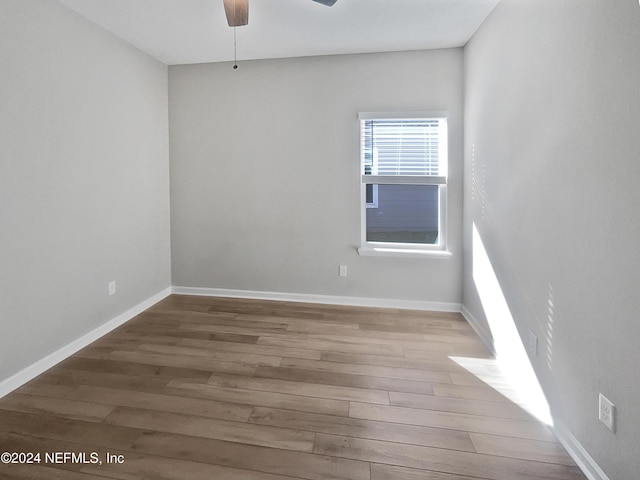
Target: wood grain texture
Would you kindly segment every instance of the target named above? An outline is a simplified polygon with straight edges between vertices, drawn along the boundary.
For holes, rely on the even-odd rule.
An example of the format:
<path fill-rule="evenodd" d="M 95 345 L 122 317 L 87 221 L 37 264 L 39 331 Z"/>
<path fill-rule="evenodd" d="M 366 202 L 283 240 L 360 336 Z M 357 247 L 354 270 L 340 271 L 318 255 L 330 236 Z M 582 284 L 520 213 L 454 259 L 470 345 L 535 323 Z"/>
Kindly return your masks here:
<path fill-rule="evenodd" d="M 427 410 L 469 414 L 472 415 L 531 421 L 533 417 L 521 407 L 515 404 L 506 402 L 496 402 L 477 400 L 469 400 L 462 398 L 458 398 L 402 392 L 390 392 L 390 404 L 396 406 Z"/>
<path fill-rule="evenodd" d="M 105 423 L 135 428 L 192 436 L 222 440 L 230 442 L 299 451 L 311 451 L 313 447 L 314 435 L 310 432 L 285 428 L 251 425 L 245 422 L 239 422 L 208 418 L 200 418 L 191 414 L 178 414 L 163 412 L 150 411 L 125 407 L 118 407 L 105 419 Z"/>
<path fill-rule="evenodd" d="M 525 421 L 456 413 L 362 403 L 351 401 L 349 417 L 397 423 L 418 425 L 472 432 L 493 434 L 545 441 L 554 441 L 554 436 L 547 427 L 535 421 Z"/>
<path fill-rule="evenodd" d="M 172 295 L 6 397 L 0 400 L 0 451 L 44 452 L 53 451 L 113 453 L 124 455 L 125 463 L 99 465 L 76 463 L 25 465 L 0 465 L 0 478 L 21 480 L 41 477 L 55 480 L 140 479 L 179 480 L 510 480 L 531 479 L 579 480 L 586 479 L 546 427 L 502 394 L 513 388 L 460 314 Z"/>
<path fill-rule="evenodd" d="M 286 367 L 279 367 L 259 366 L 256 370 L 254 375 L 258 377 L 279 379 L 295 381 L 371 389 L 390 391 L 418 393 L 427 394 L 433 394 L 433 388 L 429 382 L 374 376 L 370 376 L 353 373 L 339 373 L 325 370 L 305 369 Z"/>
<path fill-rule="evenodd" d="M 553 479 L 584 478 L 577 467 L 558 464 L 518 460 L 506 457 L 500 457 L 460 451 L 380 441 L 335 435 L 317 434 L 314 449 L 316 453 L 378 463 L 404 466 L 417 469 L 432 470 L 448 473 L 464 475 L 473 475 L 495 480 L 515 480 L 537 478 Z"/>
<path fill-rule="evenodd" d="M 312 480 L 370 480 L 370 468 L 367 462 L 323 455 L 235 443 L 155 432 L 150 432 L 141 437 L 134 445 L 134 450 L 140 453 L 145 453 L 183 460 L 205 463 Z"/>
<path fill-rule="evenodd" d="M 210 399 L 242 405 L 271 407 L 303 412 L 322 413 L 339 416 L 347 416 L 349 406 L 348 401 L 273 392 L 224 387 L 176 379 L 167 385 L 167 390 L 171 393 L 178 395 Z"/>
<path fill-rule="evenodd" d="M 398 424 L 332 416 L 263 408 L 255 408 L 249 420 L 252 423 L 297 429 L 310 432 L 336 434 L 348 436 L 427 446 L 434 446 L 457 450 L 475 451 L 467 433 L 453 430 Z"/>
<path fill-rule="evenodd" d="M 481 478 L 476 476 L 472 477 L 429 470 L 421 469 L 417 469 L 373 463 L 371 466 L 371 480 L 479 480 Z"/>

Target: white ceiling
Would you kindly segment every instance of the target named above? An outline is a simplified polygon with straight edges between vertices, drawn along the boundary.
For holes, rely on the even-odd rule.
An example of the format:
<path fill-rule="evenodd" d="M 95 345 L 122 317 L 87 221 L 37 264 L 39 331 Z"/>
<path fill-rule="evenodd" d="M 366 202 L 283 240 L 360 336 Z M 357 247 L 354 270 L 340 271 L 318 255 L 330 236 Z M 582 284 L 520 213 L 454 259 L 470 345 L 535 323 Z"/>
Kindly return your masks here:
<path fill-rule="evenodd" d="M 237 28 L 237 60 L 424 49 L 458 47 L 464 45 L 500 0 L 340 0 L 331 8 L 309 0 L 250 0 L 249 25 Z M 233 29 L 227 26 L 222 0 L 58 0 L 63 4 L 166 64 L 170 65 L 227 61 L 233 60 Z"/>

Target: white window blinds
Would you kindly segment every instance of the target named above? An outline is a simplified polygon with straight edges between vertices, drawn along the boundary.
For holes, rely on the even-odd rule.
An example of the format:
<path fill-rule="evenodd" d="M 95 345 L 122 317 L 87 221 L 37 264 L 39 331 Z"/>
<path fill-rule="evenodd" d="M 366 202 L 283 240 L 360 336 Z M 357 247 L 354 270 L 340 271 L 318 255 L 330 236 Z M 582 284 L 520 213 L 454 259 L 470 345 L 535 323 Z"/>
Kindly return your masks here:
<path fill-rule="evenodd" d="M 446 126 L 446 119 L 434 118 L 420 118 L 416 119 L 361 119 L 361 130 L 363 166 L 365 175 L 389 176 L 440 176 L 445 175 L 441 159 L 443 155 L 443 141 L 446 141 L 446 132 L 443 140 L 443 131 Z"/>

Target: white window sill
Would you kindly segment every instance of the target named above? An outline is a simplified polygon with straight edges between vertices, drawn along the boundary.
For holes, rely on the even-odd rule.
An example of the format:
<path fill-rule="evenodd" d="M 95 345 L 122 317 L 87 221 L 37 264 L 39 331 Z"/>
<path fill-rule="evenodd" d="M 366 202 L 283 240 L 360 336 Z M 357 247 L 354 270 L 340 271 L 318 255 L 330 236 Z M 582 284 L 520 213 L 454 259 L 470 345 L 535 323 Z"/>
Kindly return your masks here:
<path fill-rule="evenodd" d="M 452 253 L 445 250 L 429 250 L 404 248 L 382 247 L 374 247 L 366 246 L 357 249 L 359 255 L 364 256 L 400 257 L 411 258 L 448 258 L 452 257 Z"/>

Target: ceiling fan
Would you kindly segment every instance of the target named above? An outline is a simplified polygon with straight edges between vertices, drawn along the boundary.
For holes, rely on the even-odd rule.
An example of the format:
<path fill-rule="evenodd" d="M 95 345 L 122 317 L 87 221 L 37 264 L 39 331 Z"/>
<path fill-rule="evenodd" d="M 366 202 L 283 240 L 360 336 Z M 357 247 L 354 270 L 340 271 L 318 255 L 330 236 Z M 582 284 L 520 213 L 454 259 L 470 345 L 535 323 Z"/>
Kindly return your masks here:
<path fill-rule="evenodd" d="M 224 6 L 227 19 L 229 26 L 234 27 L 246 25 L 248 24 L 248 0 L 224 0 Z M 337 0 L 312 0 L 318 3 L 328 6 L 331 6 L 335 4 Z"/>

